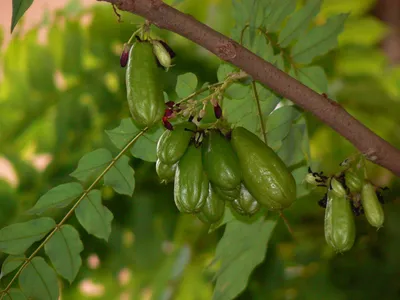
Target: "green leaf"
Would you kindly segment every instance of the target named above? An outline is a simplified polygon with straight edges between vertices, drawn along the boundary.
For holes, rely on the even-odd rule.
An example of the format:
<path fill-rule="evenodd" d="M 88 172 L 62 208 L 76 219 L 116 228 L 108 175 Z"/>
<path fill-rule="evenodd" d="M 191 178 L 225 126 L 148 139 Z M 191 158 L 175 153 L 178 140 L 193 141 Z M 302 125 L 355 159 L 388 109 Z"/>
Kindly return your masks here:
<path fill-rule="evenodd" d="M 297 124 L 292 126 L 290 131 L 288 135 L 283 139 L 282 144 L 280 148 L 277 153 L 280 157 L 285 163 L 289 167 L 301 162 L 305 157 L 303 149 L 303 144 L 304 136 L 306 128 L 305 124 Z"/>
<path fill-rule="evenodd" d="M 28 298 L 23 294 L 21 290 L 14 288 L 12 288 L 5 296 L 4 300 L 28 300 Z"/>
<path fill-rule="evenodd" d="M 78 183 L 65 183 L 67 184 L 62 184 L 48 191 L 47 193 L 40 197 L 34 207 L 29 210 L 28 209 L 28 213 L 33 214 L 42 214 L 45 210 L 53 208 L 60 208 L 65 207 L 71 203 L 76 198 L 83 193 L 83 187 Z"/>
<path fill-rule="evenodd" d="M 19 284 L 21 289 L 26 296 L 34 299 L 47 300 L 57 300 L 59 296 L 59 291 L 57 279 L 57 276 L 53 269 L 48 265 L 42 257 L 34 257 L 30 263 L 24 268 L 19 277 Z"/>
<path fill-rule="evenodd" d="M 147 132 L 135 143 L 131 149 L 131 153 L 133 156 L 143 160 L 151 162 L 155 162 L 157 158 L 156 155 L 156 145 L 159 138 L 164 131 L 164 129 L 160 126 L 153 128 Z M 136 127 L 130 118 L 122 120 L 120 124 L 117 128 L 110 130 L 105 130 L 108 136 L 115 146 L 119 149 L 121 149 L 138 134 L 141 130 Z"/>
<path fill-rule="evenodd" d="M 24 253 L 33 243 L 42 239 L 50 231 L 57 225 L 53 219 L 47 217 L 43 217 L 22 223 L 18 223 L 5 227 L 0 230 L 0 250 L 5 253 L 16 255 Z"/>
<path fill-rule="evenodd" d="M 179 97 L 182 98 L 189 96 L 190 94 L 194 92 L 197 86 L 198 82 L 196 75 L 192 73 L 187 73 L 180 75 L 177 77 L 176 92 Z"/>
<path fill-rule="evenodd" d="M 13 0 L 12 3 L 12 16 L 11 27 L 11 31 L 12 33 L 14 29 L 20 19 L 32 4 L 33 2 L 33 0 Z"/>
<path fill-rule="evenodd" d="M 85 155 L 79 160 L 77 169 L 70 174 L 70 176 L 74 177 L 82 182 L 86 181 L 92 177 L 100 175 L 100 174 L 112 160 L 112 155 L 110 151 L 106 149 L 102 148 L 93 151 Z"/>
<path fill-rule="evenodd" d="M 216 275 L 216 284 L 212 300 L 227 300 L 234 299 L 245 289 L 248 280 L 254 268 L 264 260 L 267 248 L 267 245 L 276 224 L 276 220 L 267 220 L 260 218 L 250 224 L 245 223 L 238 220 L 234 220 L 228 223 L 223 236 L 217 245 L 215 260 L 220 262 L 221 267 Z"/>
<path fill-rule="evenodd" d="M 230 207 L 226 206 L 223 218 L 220 222 L 212 224 L 211 225 L 209 229 L 208 233 L 210 233 L 216 230 L 222 226 L 232 221 L 236 220 L 235 216 L 232 213 Z"/>
<path fill-rule="evenodd" d="M 273 32 L 277 31 L 280 27 L 284 19 L 296 9 L 296 0 L 275 0 L 270 7 L 270 11 L 271 13 L 267 16 L 266 21 L 266 27 L 268 31 Z"/>
<path fill-rule="evenodd" d="M 278 41 L 281 47 L 285 47 L 289 45 L 291 41 L 295 39 L 306 30 L 310 22 L 320 10 L 322 0 L 309 0 L 303 8 L 297 11 L 292 15 L 283 29 L 280 33 Z"/>
<path fill-rule="evenodd" d="M 225 95 L 230 98 L 233 99 L 242 99 L 248 95 L 250 92 L 251 94 L 250 87 L 251 89 L 250 85 L 246 85 L 239 83 L 232 83 L 225 91 Z"/>
<path fill-rule="evenodd" d="M 129 159 L 127 156 L 123 155 L 105 175 L 104 180 L 104 184 L 110 186 L 118 193 L 127 195 L 132 196 L 135 186 L 134 170 L 130 167 L 129 163 Z"/>
<path fill-rule="evenodd" d="M 1 270 L 0 278 L 1 278 L 8 274 L 12 272 L 16 269 L 24 262 L 26 258 L 25 256 L 15 255 L 9 255 L 4 261 L 2 265 Z"/>
<path fill-rule="evenodd" d="M 348 14 L 342 14 L 329 18 L 325 24 L 314 28 L 307 33 L 301 37 L 292 49 L 292 57 L 295 62 L 300 63 L 307 64 L 311 62 L 316 57 L 322 55 L 326 53 L 337 46 L 337 39 L 338 35 L 342 32 L 346 18 L 348 17 Z"/>
<path fill-rule="evenodd" d="M 75 211 L 75 214 L 78 220 L 88 233 L 107 241 L 111 232 L 111 224 L 113 217 L 112 213 L 106 207 L 102 205 L 101 200 L 101 192 L 98 190 L 92 190 L 82 201 L 77 207 Z"/>
<path fill-rule="evenodd" d="M 230 64 L 226 63 L 221 63 L 217 71 L 217 77 L 220 82 L 225 80 L 228 75 L 238 70 L 237 69 L 237 68 Z"/>
<path fill-rule="evenodd" d="M 272 147 L 275 142 L 283 140 L 289 133 L 293 123 L 301 114 L 301 111 L 294 106 L 283 106 L 273 111 L 266 121 L 267 140 L 269 145 Z"/>
<path fill-rule="evenodd" d="M 80 268 L 82 263 L 80 255 L 84 248 L 79 236 L 78 232 L 73 226 L 69 225 L 63 225 L 52 237 L 45 245 L 45 250 L 57 272 L 71 283 L 75 278 Z"/>
<path fill-rule="evenodd" d="M 310 66 L 312 67 L 308 67 L 297 69 L 297 77 L 302 83 L 315 91 L 319 93 L 326 93 L 328 89 L 328 81 L 325 72 L 321 67 L 317 66 Z"/>

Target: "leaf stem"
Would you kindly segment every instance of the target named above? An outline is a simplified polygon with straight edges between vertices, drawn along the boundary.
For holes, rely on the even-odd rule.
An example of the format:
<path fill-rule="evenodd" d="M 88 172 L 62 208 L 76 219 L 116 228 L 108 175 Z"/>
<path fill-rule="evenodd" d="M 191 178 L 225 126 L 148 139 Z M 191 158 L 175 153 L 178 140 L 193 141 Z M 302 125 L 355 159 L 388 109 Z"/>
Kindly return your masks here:
<path fill-rule="evenodd" d="M 14 282 L 16 280 L 23 270 L 52 237 L 67 220 L 70 217 L 81 202 L 89 193 L 100 181 L 104 176 L 115 164 L 129 149 L 129 148 L 150 128 L 146 127 L 139 132 L 135 137 L 133 137 L 111 162 L 108 165 L 103 171 L 93 182 L 82 194 L 73 206 L 67 213 L 64 217 L 48 235 L 45 239 L 35 250 L 25 261 L 11 280 L 5 289 L 1 291 L 1 300 L 6 295 Z"/>
<path fill-rule="evenodd" d="M 257 89 L 255 81 L 252 81 L 252 88 L 255 100 L 256 100 L 257 108 L 260 121 L 262 135 L 263 135 L 264 142 L 267 143 L 267 139 L 265 126 L 263 118 L 261 106 Z"/>

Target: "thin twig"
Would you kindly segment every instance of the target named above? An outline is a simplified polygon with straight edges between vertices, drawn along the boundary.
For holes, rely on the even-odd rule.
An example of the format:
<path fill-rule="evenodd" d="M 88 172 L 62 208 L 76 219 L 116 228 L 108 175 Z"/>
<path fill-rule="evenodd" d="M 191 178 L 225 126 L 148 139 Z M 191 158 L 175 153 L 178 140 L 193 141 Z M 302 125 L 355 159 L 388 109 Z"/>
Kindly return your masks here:
<path fill-rule="evenodd" d="M 100 181 L 104 176 L 115 164 L 124 154 L 148 129 L 147 127 L 142 130 L 130 141 L 127 144 L 109 164 L 103 171 L 83 193 L 73 206 L 64 217 L 48 235 L 46 238 L 35 250 L 25 261 L 11 280 L 5 289 L 0 293 L 2 294 L 0 299 L 4 299 L 3 298 L 11 287 L 13 283 L 18 277 L 23 270 L 52 237 L 67 220 L 73 213 L 77 207 L 85 198 L 89 193 Z"/>
<path fill-rule="evenodd" d="M 262 135 L 263 135 L 264 142 L 267 144 L 267 139 L 265 125 L 263 118 L 263 116 L 260 101 L 257 89 L 256 84 L 253 80 L 252 82 L 252 87 L 253 93 L 257 106 L 258 113 L 260 121 Z"/>
<path fill-rule="evenodd" d="M 120 23 L 122 22 L 121 16 L 122 15 L 118 13 L 117 9 L 115 4 L 112 4 L 113 10 L 116 15 L 118 19 L 119 24 Z"/>

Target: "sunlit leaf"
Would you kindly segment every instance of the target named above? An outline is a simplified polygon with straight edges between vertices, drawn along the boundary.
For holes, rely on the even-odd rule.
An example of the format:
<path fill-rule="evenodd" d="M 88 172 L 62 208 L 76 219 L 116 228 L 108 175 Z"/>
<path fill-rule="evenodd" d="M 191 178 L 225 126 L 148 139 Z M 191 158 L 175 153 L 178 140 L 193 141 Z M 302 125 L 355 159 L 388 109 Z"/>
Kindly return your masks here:
<path fill-rule="evenodd" d="M 198 82 L 196 75 L 192 73 L 184 73 L 186 74 L 179 75 L 177 78 L 176 91 L 177 95 L 181 98 L 183 98 L 189 95 L 194 92 L 197 86 Z"/>
<path fill-rule="evenodd" d="M 70 204 L 76 198 L 83 193 L 83 187 L 78 183 L 65 183 L 67 184 L 62 184 L 48 191 L 47 193 L 40 197 L 35 206 L 28 211 L 28 213 L 33 214 L 42 214 L 45 210 L 53 208 L 61 208 L 66 206 Z"/>
<path fill-rule="evenodd" d="M 33 0 L 13 0 L 12 3 L 12 15 L 11 28 L 11 32 L 12 32 L 20 19 L 29 8 L 33 2 Z"/>
<path fill-rule="evenodd" d="M 133 156 L 146 161 L 155 162 L 157 158 L 156 155 L 156 145 L 159 138 L 164 130 L 161 126 L 153 128 L 147 132 L 140 138 L 136 142 L 131 149 L 131 153 Z M 105 130 L 108 136 L 117 148 L 121 149 L 141 131 L 141 130 L 136 127 L 130 118 L 126 118 L 128 119 L 123 119 L 118 127 L 111 130 Z"/>
<path fill-rule="evenodd" d="M 88 233 L 107 241 L 109 236 L 111 232 L 111 224 L 113 217 L 112 213 L 106 207 L 102 205 L 101 200 L 101 192 L 98 190 L 92 190 L 82 201 L 77 207 L 75 211 L 75 214 L 78 220 Z"/>
<path fill-rule="evenodd" d="M 5 296 L 4 300 L 28 300 L 28 299 L 23 293 L 21 290 L 14 288 L 12 288 Z"/>
<path fill-rule="evenodd" d="M 57 300 L 59 296 L 59 291 L 57 279 L 57 276 L 53 269 L 48 265 L 42 257 L 34 257 L 30 263 L 24 268 L 19 277 L 19 284 L 24 294 L 29 298 L 45 300 Z"/>
<path fill-rule="evenodd" d="M 63 225 L 51 238 L 45 245 L 45 250 L 57 272 L 71 283 L 75 278 L 80 268 L 82 263 L 80 255 L 80 252 L 83 251 L 83 245 L 80 239 L 78 231 L 70 225 Z"/>
<path fill-rule="evenodd" d="M 104 148 L 102 148 L 93 151 L 85 155 L 79 160 L 77 169 L 70 174 L 70 176 L 74 177 L 82 182 L 84 182 L 94 176 L 98 176 L 106 167 L 110 163 L 112 159 L 112 155 L 110 151 Z"/>
<path fill-rule="evenodd" d="M 281 47 L 285 47 L 289 45 L 291 41 L 295 39 L 305 30 L 306 30 L 310 22 L 315 16 L 318 12 L 320 8 L 322 0 L 312 0 L 308 1 L 304 7 L 294 13 L 289 19 L 287 23 L 280 33 L 278 41 Z"/>
<path fill-rule="evenodd" d="M 376 17 L 368 16 L 367 17 L 355 19 L 350 19 L 346 22 L 343 33 L 339 37 L 339 45 L 346 45 L 350 44 L 355 45 L 370 46 L 375 44 L 384 39 L 388 31 L 388 29 L 386 25 Z"/>
<path fill-rule="evenodd" d="M 127 195 L 132 196 L 135 186 L 134 170 L 129 164 L 129 158 L 125 155 L 121 157 L 114 165 L 105 175 L 104 180 L 105 185 L 109 185 L 118 193 Z"/>
<path fill-rule="evenodd" d="M 52 229 L 57 225 L 54 220 L 48 217 L 44 217 L 22 223 L 18 223 L 5 227 L 0 230 L 0 251 L 10 254 L 15 255 L 22 254 L 27 249 L 35 242 L 40 240 Z"/>
<path fill-rule="evenodd" d="M 298 41 L 292 49 L 292 57 L 295 62 L 300 63 L 307 64 L 311 62 L 315 57 L 322 55 L 326 53 L 332 49 L 337 46 L 337 39 L 338 35 L 342 32 L 346 18 L 348 17 L 348 14 L 341 14 L 328 19 L 324 25 L 311 29 L 309 32 L 301 36 Z"/>
<path fill-rule="evenodd" d="M 267 30 L 272 32 L 277 31 L 280 27 L 281 24 L 285 18 L 295 10 L 296 6 L 296 0 L 281 0 L 279 1 L 274 1 L 270 7 L 270 13 L 267 17 L 265 22 Z"/>
<path fill-rule="evenodd" d="M 25 256 L 15 255 L 9 255 L 4 261 L 2 265 L 1 270 L 0 278 L 1 278 L 8 274 L 12 272 L 16 269 L 24 262 L 26 258 Z"/>
<path fill-rule="evenodd" d="M 315 91 L 319 93 L 326 93 L 328 89 L 328 81 L 325 72 L 321 67 L 317 66 L 312 66 L 310 67 L 306 67 L 297 69 L 297 77 L 302 83 Z"/>
<path fill-rule="evenodd" d="M 245 289 L 250 275 L 256 266 L 264 260 L 266 253 L 267 245 L 276 224 L 275 220 L 267 220 L 260 218 L 250 224 L 236 220 L 229 222 L 226 227 L 224 234 L 217 246 L 215 260 L 220 263 L 220 268 L 216 275 L 216 284 L 213 296 L 213 300 L 227 300 L 234 299 Z"/>

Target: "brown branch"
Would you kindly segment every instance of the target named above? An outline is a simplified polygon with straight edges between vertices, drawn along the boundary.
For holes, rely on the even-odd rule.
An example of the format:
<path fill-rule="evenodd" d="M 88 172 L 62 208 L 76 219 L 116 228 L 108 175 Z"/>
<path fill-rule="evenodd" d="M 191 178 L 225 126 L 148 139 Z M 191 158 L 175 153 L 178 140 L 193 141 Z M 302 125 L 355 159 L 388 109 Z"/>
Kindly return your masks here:
<path fill-rule="evenodd" d="M 279 94 L 295 103 L 313 114 L 348 140 L 363 153 L 369 160 L 390 170 L 400 177 L 400 151 L 378 136 L 349 114 L 337 103 L 317 93 L 274 66 L 227 37 L 221 34 L 190 16 L 175 9 L 159 0 L 98 0 L 114 4 L 120 9 L 142 16 L 160 28 L 169 30 L 189 39 L 213 53 L 223 60 L 237 66 L 258 81 L 264 84 Z"/>

